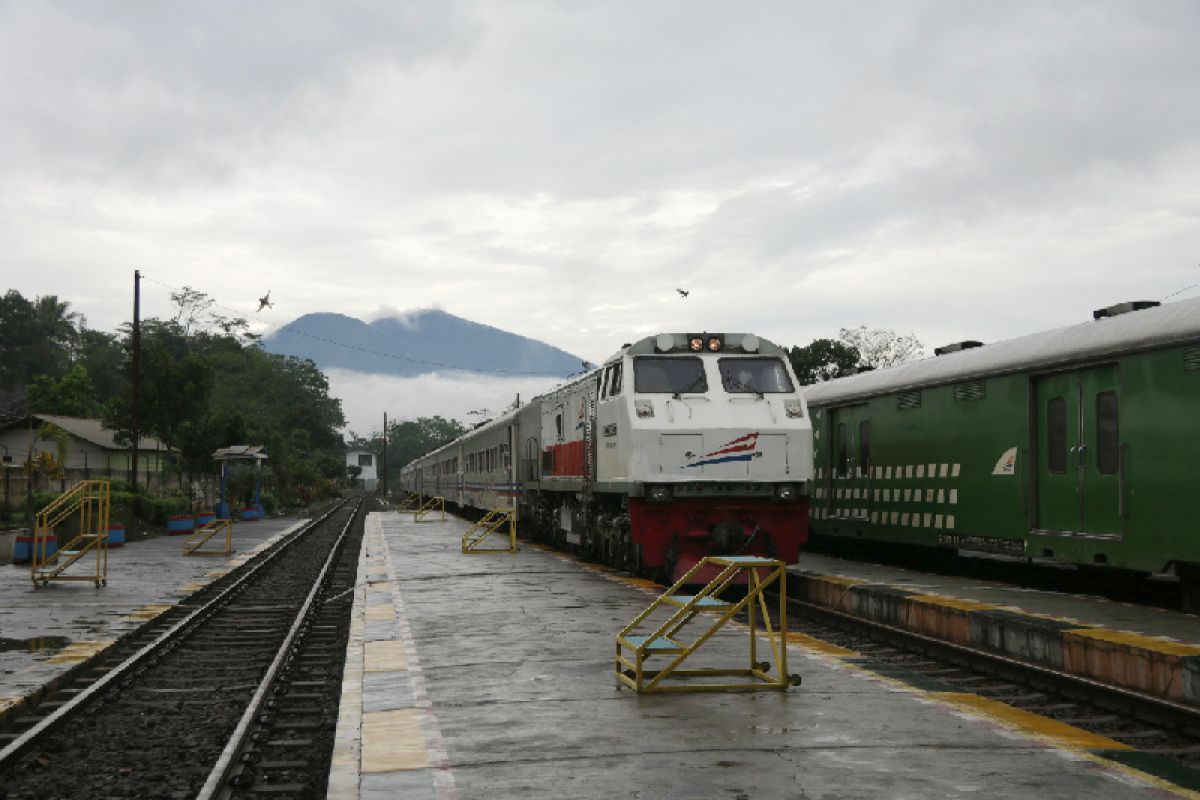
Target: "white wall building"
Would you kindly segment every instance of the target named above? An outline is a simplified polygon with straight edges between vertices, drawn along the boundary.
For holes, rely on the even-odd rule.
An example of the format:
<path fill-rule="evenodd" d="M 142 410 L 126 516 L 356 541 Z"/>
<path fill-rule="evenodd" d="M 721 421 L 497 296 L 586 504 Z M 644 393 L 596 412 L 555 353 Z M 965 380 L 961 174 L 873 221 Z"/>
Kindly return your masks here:
<path fill-rule="evenodd" d="M 364 448 L 351 447 L 347 450 L 346 461 L 348 467 L 358 467 L 361 471 L 358 477 L 358 483 L 366 492 L 376 491 L 378 481 L 377 468 L 378 456 L 373 452 Z"/>

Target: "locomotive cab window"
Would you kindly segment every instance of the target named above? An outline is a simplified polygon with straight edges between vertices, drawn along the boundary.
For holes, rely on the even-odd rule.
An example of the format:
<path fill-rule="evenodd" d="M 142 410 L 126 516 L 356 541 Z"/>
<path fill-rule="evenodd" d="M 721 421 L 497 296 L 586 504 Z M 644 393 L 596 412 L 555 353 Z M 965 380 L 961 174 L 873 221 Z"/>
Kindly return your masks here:
<path fill-rule="evenodd" d="M 1065 399 L 1061 397 L 1054 397 L 1047 402 L 1047 460 L 1049 472 L 1053 474 L 1065 474 L 1067 467 L 1067 408 Z"/>
<path fill-rule="evenodd" d="M 702 359 L 695 357 L 648 357 L 635 358 L 634 365 L 635 393 L 657 393 L 674 394 L 707 392 L 707 382 Z"/>
<path fill-rule="evenodd" d="M 1118 412 L 1118 398 L 1116 393 L 1111 391 L 1098 394 L 1096 399 L 1097 407 L 1096 417 L 1097 469 L 1101 474 L 1112 475 L 1118 472 L 1120 462 Z"/>
<path fill-rule="evenodd" d="M 608 399 L 619 395 L 621 386 L 621 364 L 618 362 L 608 366 L 605 371 L 603 385 L 601 395 L 601 399 Z"/>
<path fill-rule="evenodd" d="M 789 393 L 795 391 L 792 382 L 782 361 L 776 358 L 721 358 L 718 362 L 724 390 L 728 393 L 752 393 L 756 394 L 777 393 Z"/>

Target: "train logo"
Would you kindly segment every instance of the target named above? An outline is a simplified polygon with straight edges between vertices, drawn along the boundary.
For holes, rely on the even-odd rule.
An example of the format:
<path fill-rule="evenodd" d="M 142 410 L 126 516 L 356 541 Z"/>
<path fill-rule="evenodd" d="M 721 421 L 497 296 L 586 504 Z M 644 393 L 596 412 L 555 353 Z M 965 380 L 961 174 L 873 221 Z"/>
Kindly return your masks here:
<path fill-rule="evenodd" d="M 734 439 L 722 445 L 717 449 L 702 456 L 697 457 L 690 453 L 685 454 L 691 461 L 685 464 L 685 468 L 692 468 L 715 464 L 734 462 L 748 462 L 754 458 L 761 457 L 762 453 L 757 450 L 757 443 L 760 433 L 755 432 Z"/>

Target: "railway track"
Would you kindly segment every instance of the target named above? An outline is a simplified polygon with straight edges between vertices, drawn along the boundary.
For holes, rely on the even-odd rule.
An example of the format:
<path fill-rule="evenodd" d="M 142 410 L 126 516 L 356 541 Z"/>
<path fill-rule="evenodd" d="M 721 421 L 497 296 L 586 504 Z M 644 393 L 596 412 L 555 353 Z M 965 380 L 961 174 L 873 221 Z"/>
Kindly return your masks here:
<path fill-rule="evenodd" d="M 788 629 L 859 654 L 846 660 L 887 677 L 933 692 L 969 693 L 1060 722 L 1129 747 L 1127 758 L 1115 751 L 1105 754 L 1130 763 L 1192 789 L 1200 789 L 1200 709 L 1113 687 L 1073 675 L 929 637 L 798 600 L 789 597 Z"/>
<path fill-rule="evenodd" d="M 363 524 L 358 502 L 340 504 L 283 542 L 122 640 L 100 659 L 72 672 L 0 732 L 0 800 L 35 798 L 221 798 L 244 797 L 302 798 L 323 796 L 339 702 L 342 666 Z"/>

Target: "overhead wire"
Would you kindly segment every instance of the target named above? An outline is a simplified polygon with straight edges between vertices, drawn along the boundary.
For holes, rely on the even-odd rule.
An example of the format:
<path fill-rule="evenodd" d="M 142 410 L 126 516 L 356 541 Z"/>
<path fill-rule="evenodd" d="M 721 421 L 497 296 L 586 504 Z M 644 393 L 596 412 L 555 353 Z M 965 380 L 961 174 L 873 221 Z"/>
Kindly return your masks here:
<path fill-rule="evenodd" d="M 1182 294 L 1195 288 L 1200 287 L 1200 282 L 1197 282 L 1190 285 L 1169 294 L 1162 298 L 1163 301 L 1180 294 Z"/>

